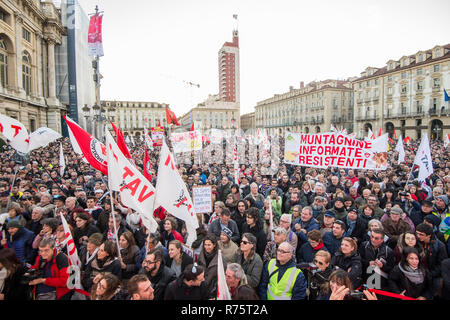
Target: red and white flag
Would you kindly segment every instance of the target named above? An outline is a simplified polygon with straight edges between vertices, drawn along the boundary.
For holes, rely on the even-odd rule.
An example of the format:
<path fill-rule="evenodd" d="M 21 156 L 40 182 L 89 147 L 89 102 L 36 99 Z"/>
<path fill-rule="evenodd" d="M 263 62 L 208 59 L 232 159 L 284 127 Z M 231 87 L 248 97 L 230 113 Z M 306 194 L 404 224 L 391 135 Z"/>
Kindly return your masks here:
<path fill-rule="evenodd" d="M 418 181 L 424 181 L 428 177 L 434 172 L 433 167 L 429 142 L 427 133 L 424 133 L 420 144 L 415 157 L 414 164 L 419 165 Z"/>
<path fill-rule="evenodd" d="M 444 142 L 444 147 L 447 148 L 447 147 L 450 143 L 450 134 L 446 134 L 448 135 L 445 135 Z"/>
<path fill-rule="evenodd" d="M 111 173 L 108 177 L 108 182 L 110 190 L 120 192 L 121 201 L 124 205 L 136 211 L 141 215 L 145 216 L 145 220 L 150 223 L 149 231 L 155 232 L 157 228 L 157 224 L 153 217 L 155 194 L 155 188 L 123 154 L 111 135 L 107 129 L 105 134 L 107 150 L 107 168 Z"/>
<path fill-rule="evenodd" d="M 62 143 L 60 143 L 60 149 L 59 162 L 60 170 L 60 174 L 61 178 L 63 176 L 66 165 L 65 164 L 65 160 L 63 150 Z"/>
<path fill-rule="evenodd" d="M 61 220 L 64 230 L 65 235 L 67 242 L 67 251 L 71 264 L 77 266 L 81 268 L 81 264 L 77 251 L 74 240 L 71 233 L 66 220 L 61 214 Z"/>
<path fill-rule="evenodd" d="M 153 150 L 153 141 L 149 134 L 148 130 L 144 127 L 144 134 L 145 142 L 147 146 L 147 147 L 149 150 Z"/>
<path fill-rule="evenodd" d="M 84 130 L 75 122 L 70 118 L 63 115 L 64 118 L 68 126 L 69 135 L 71 143 L 75 152 L 83 156 L 83 159 L 89 163 L 92 167 L 100 171 L 107 176 L 108 173 L 106 148 L 104 144 L 99 141 L 94 137 Z"/>
<path fill-rule="evenodd" d="M 17 120 L 13 118 L 0 114 L 0 132 L 8 141 L 12 148 L 22 153 L 28 153 L 35 149 L 46 146 L 51 142 L 62 137 L 60 134 L 52 129 L 46 127 L 42 127 L 30 134 L 28 132 L 25 126 Z"/>
<path fill-rule="evenodd" d="M 404 162 L 405 156 L 405 152 L 403 144 L 403 139 L 402 141 L 401 135 L 397 142 L 397 144 L 395 149 L 398 153 L 399 152 L 398 164 L 401 164 L 399 163 Z"/>
<path fill-rule="evenodd" d="M 193 202 L 184 182 L 181 177 L 175 162 L 175 158 L 170 151 L 164 139 L 161 147 L 157 178 L 156 191 L 155 207 L 161 206 L 171 214 L 185 222 L 188 235 L 186 243 L 190 247 L 197 237 L 196 230 L 199 227 L 197 217 L 194 210 Z"/>
<path fill-rule="evenodd" d="M 104 56 L 102 41 L 102 20 L 103 16 L 98 14 L 94 14 L 90 19 L 88 30 L 88 52 L 89 56 Z"/>
<path fill-rule="evenodd" d="M 218 249 L 217 278 L 217 300 L 231 300 L 231 295 L 229 291 L 228 286 L 226 282 L 225 272 L 223 262 L 222 255 L 222 251 Z"/>
<path fill-rule="evenodd" d="M 143 173 L 145 178 L 149 180 L 151 183 L 152 179 L 151 164 L 151 162 L 148 153 L 148 151 L 146 147 L 144 147 L 145 154 L 144 155 L 144 164 Z"/>

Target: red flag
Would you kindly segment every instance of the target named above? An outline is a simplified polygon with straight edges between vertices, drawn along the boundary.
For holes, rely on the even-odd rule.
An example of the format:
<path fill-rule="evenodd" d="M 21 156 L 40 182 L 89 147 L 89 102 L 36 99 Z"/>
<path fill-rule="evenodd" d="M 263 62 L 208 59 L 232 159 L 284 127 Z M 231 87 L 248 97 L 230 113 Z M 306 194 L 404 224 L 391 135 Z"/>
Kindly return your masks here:
<path fill-rule="evenodd" d="M 173 111 L 171 111 L 167 106 L 166 109 L 166 116 L 167 124 L 172 124 L 172 123 L 176 125 L 180 126 L 180 125 Z"/>
<path fill-rule="evenodd" d="M 397 139 L 397 135 L 395 129 L 394 130 L 394 138 Z"/>
<path fill-rule="evenodd" d="M 83 156 L 86 161 L 94 168 L 102 172 L 103 174 L 108 175 L 107 160 L 106 148 L 104 144 L 99 141 L 84 130 L 76 123 L 69 118 L 64 115 L 63 116 L 68 126 L 70 139 L 72 145 L 75 152 Z"/>
<path fill-rule="evenodd" d="M 404 141 L 406 144 L 410 144 L 409 143 L 411 139 L 408 135 L 407 137 L 405 137 Z"/>
<path fill-rule="evenodd" d="M 148 181 L 152 181 L 151 164 L 151 163 L 146 146 L 145 148 L 144 163 L 144 167 L 143 174 L 146 179 L 148 179 Z"/>
<path fill-rule="evenodd" d="M 161 124 L 159 119 L 158 121 L 158 125 L 156 126 L 161 127 Z"/>
<path fill-rule="evenodd" d="M 113 122 L 110 121 L 110 122 L 112 126 L 114 131 L 115 131 L 116 138 L 117 140 L 118 134 L 118 130 L 116 126 L 115 126 Z"/>
<path fill-rule="evenodd" d="M 122 129 L 119 129 L 118 132 L 117 140 L 117 144 L 120 149 L 126 158 L 130 160 L 134 163 L 134 161 L 132 161 L 132 157 L 126 145 L 123 134 Z"/>
<path fill-rule="evenodd" d="M 383 135 L 382 134 L 382 130 L 380 127 L 378 135 L 379 136 Z"/>
<path fill-rule="evenodd" d="M 194 122 L 192 122 L 192 125 L 190 131 L 194 131 L 195 130 L 194 126 Z"/>

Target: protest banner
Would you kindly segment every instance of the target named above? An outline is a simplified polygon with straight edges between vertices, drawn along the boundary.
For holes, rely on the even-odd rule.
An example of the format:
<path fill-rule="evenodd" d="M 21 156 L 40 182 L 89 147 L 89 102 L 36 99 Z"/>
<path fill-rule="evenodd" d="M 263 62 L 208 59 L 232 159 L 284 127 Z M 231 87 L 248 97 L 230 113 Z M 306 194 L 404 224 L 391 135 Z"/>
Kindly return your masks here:
<path fill-rule="evenodd" d="M 151 127 L 151 137 L 153 141 L 153 147 L 158 147 L 162 146 L 162 141 L 164 137 L 164 128 L 161 126 L 157 126 L 155 127 Z"/>
<path fill-rule="evenodd" d="M 178 133 L 171 133 L 170 139 L 172 143 L 173 151 L 175 153 L 185 152 L 189 152 L 197 150 L 201 150 L 202 146 L 202 136 L 199 130 L 193 130 L 195 131 L 190 131 Z"/>
<path fill-rule="evenodd" d="M 211 213 L 212 211 L 212 190 L 211 186 L 201 186 L 199 187 L 193 187 L 192 190 L 194 209 L 194 210 L 196 214 L 201 213 Z"/>
<path fill-rule="evenodd" d="M 301 134 L 286 132 L 285 139 L 285 158 L 284 162 L 289 164 L 320 168 L 335 167 L 340 167 L 356 169 L 365 169 L 386 170 L 387 164 L 388 133 L 374 139 L 363 141 L 342 133 Z"/>

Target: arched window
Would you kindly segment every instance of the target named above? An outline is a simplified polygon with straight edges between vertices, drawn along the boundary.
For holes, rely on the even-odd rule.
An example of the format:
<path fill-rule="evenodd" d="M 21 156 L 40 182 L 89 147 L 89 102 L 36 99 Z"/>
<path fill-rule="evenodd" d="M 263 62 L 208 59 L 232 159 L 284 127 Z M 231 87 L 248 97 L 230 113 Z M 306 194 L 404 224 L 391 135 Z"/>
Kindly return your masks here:
<path fill-rule="evenodd" d="M 8 59 L 7 46 L 4 40 L 0 38 L 0 83 L 2 87 L 6 87 L 8 84 Z"/>
<path fill-rule="evenodd" d="M 28 96 L 31 92 L 32 77 L 31 60 L 30 55 L 26 52 L 24 52 L 22 59 L 22 78 L 23 88 L 25 91 Z"/>

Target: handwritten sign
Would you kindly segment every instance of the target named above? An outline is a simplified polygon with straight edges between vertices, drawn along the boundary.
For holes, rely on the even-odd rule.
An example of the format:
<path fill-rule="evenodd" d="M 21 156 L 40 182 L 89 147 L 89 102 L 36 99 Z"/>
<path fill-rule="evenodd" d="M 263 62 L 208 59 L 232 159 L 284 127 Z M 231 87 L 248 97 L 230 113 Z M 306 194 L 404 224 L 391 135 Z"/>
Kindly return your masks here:
<path fill-rule="evenodd" d="M 195 213 L 208 213 L 212 212 L 212 191 L 211 186 L 203 186 L 201 187 L 193 187 L 193 197 L 194 209 Z"/>

